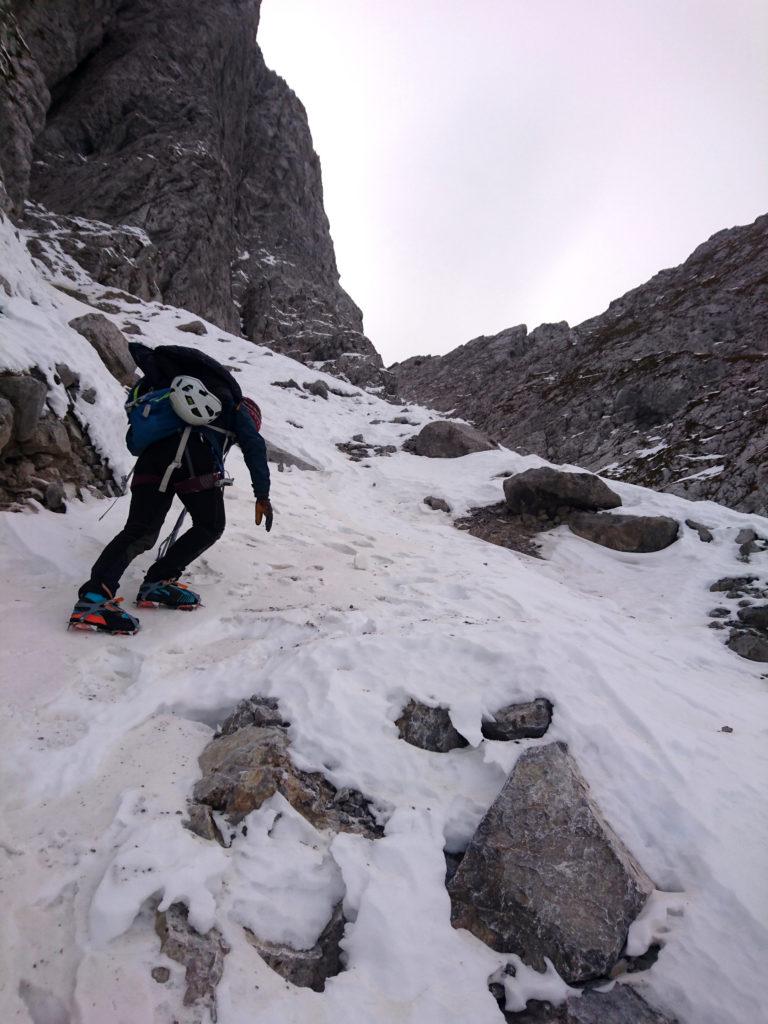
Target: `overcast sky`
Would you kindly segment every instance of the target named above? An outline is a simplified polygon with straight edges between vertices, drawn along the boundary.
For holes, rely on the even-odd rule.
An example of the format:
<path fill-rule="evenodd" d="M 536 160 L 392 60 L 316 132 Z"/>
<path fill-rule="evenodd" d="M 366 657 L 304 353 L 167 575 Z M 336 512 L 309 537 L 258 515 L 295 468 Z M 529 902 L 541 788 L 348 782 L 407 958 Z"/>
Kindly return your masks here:
<path fill-rule="evenodd" d="M 366 332 L 388 363 L 419 353 L 442 353 L 480 334 L 491 334 L 515 324 L 567 320 L 573 325 L 604 310 L 610 300 L 684 258 L 713 232 L 768 212 L 768 2 L 764 0 L 263 0 L 260 39 L 267 63 L 285 78 L 305 104 L 323 171 L 325 200 L 343 285 L 363 310 Z"/>

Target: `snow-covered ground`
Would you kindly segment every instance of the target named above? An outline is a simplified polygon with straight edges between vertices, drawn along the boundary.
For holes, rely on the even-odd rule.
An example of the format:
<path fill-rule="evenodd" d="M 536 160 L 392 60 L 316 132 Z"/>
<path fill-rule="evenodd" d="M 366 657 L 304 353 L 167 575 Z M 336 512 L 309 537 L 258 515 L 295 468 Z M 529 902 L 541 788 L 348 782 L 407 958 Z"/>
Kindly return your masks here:
<path fill-rule="evenodd" d="M 138 636 L 112 638 L 64 630 L 78 585 L 127 512 L 127 497 L 101 522 L 106 501 L 71 502 L 66 516 L 44 512 L 0 515 L 0 612 L 3 624 L 0 825 L 0 1020 L 38 1024 L 131 1024 L 196 1020 L 195 1011 L 182 1007 L 183 968 L 159 954 L 150 897 L 183 900 L 200 929 L 216 924 L 232 947 L 217 994 L 221 1024 L 500 1024 L 487 979 L 510 959 L 451 926 L 443 851 L 463 848 L 521 752 L 536 743 L 566 740 L 606 817 L 661 890 L 676 894 L 646 932 L 666 943 L 655 967 L 630 979 L 651 1003 L 687 1024 L 760 1024 L 768 1019 L 768 889 L 767 885 L 768 682 L 763 666 L 742 660 L 723 645 L 724 633 L 707 628 L 712 581 L 745 572 L 733 539 L 744 525 L 768 532 L 765 520 L 615 482 L 627 511 L 697 519 L 716 529 L 711 545 L 686 528 L 672 547 L 656 554 L 628 555 L 603 549 L 560 529 L 544 536 L 544 562 L 487 544 L 451 527 L 451 517 L 423 506 L 425 495 L 444 497 L 456 514 L 501 499 L 501 474 L 543 463 L 502 449 L 453 460 L 429 460 L 403 453 L 352 464 L 334 445 L 359 433 L 374 444 L 398 444 L 414 429 L 390 422 L 402 410 L 327 377 L 352 396 L 322 398 L 269 386 L 276 380 L 314 381 L 320 374 L 214 328 L 201 340 L 174 330 L 190 313 L 135 303 L 112 320 L 139 322 L 148 343 L 192 343 L 238 370 L 243 389 L 261 403 L 267 439 L 320 467 L 318 472 L 272 471 L 275 524 L 271 535 L 255 528 L 247 472 L 237 451 L 229 459 L 238 483 L 227 492 L 228 531 L 188 576 L 205 605 L 192 615 L 146 610 Z M 185 801 L 198 775 L 197 757 L 234 703 L 254 693 L 279 698 L 297 764 L 367 794 L 387 821 L 383 839 L 320 835 L 277 797 L 248 818 L 248 830 L 226 850 L 181 829 Z M 43 283 L 6 228 L 3 272 L 17 291 L 0 316 L 0 364 L 16 368 L 67 360 L 100 387 L 98 405 L 82 410 L 104 451 L 123 467 L 121 391 L 66 322 L 89 308 Z M 244 938 L 244 923 L 264 938 L 309 944 L 342 895 L 348 924 L 343 942 L 347 967 L 319 993 L 290 986 L 268 967 Z M 409 697 L 445 706 L 471 746 L 445 754 L 428 753 L 400 741 L 394 719 Z M 480 719 L 502 705 L 539 696 L 552 699 L 555 719 L 546 738 L 512 745 L 481 739 Z M 149 559 L 131 566 L 122 591 L 131 600 Z M 534 995 L 541 979 L 520 971 L 519 996 Z M 149 974 L 157 964 L 170 968 L 171 981 L 161 986 Z M 747 567 L 767 579 L 768 555 Z M 435 414 L 410 406 L 409 418 L 424 422 Z"/>

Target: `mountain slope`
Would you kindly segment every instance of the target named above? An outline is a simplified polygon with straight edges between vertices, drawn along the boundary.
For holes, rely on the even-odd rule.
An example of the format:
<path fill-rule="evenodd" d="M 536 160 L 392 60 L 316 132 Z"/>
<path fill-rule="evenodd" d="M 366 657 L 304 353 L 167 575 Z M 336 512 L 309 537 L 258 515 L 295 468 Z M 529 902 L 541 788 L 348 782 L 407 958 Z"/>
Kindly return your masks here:
<path fill-rule="evenodd" d="M 681 266 L 660 272 L 647 283 L 611 303 L 606 312 L 574 328 L 564 324 L 543 325 L 531 332 L 519 325 L 492 338 L 480 337 L 443 356 L 411 358 L 392 367 L 401 395 L 442 410 L 454 409 L 517 450 L 534 452 L 557 461 L 574 462 L 612 477 L 695 498 L 709 498 L 748 512 L 768 512 L 768 415 L 765 402 L 768 365 L 768 214 L 749 225 L 719 232 L 699 247 Z"/>
<path fill-rule="evenodd" d="M 275 527 L 270 535 L 255 529 L 246 472 L 237 451 L 230 461 L 238 482 L 227 495 L 228 532 L 189 574 L 205 605 L 189 617 L 146 612 L 135 639 L 70 634 L 64 628 L 76 586 L 125 513 L 125 500 L 101 522 L 105 501 L 71 502 L 66 517 L 44 512 L 0 515 L 4 641 L 0 860 L 3 1019 L 36 1024 L 74 1019 L 83 1024 L 208 1021 L 207 1011 L 183 1004 L 183 969 L 160 953 L 152 911 L 159 897 L 187 902 L 201 927 L 214 923 L 231 947 L 217 992 L 219 1023 L 495 1024 L 502 1020 L 487 981 L 511 959 L 451 926 L 443 850 L 461 851 L 522 751 L 553 739 L 567 741 L 605 815 L 661 890 L 683 894 L 658 903 L 646 937 L 665 944 L 656 965 L 630 980 L 650 1002 L 685 1024 L 740 1024 L 765 1020 L 766 986 L 760 951 L 768 944 L 764 863 L 768 826 L 763 796 L 768 769 L 764 725 L 768 696 L 760 666 L 737 658 L 706 625 L 712 580 L 745 572 L 733 539 L 743 526 L 768 531 L 765 519 L 617 483 L 627 511 L 704 520 L 714 528 L 714 543 L 703 545 L 692 530 L 662 553 L 633 556 L 595 547 L 560 528 L 542 538 L 546 562 L 517 555 L 462 534 L 421 500 L 430 493 L 450 500 L 454 515 L 501 497 L 499 474 L 543 463 L 503 449 L 454 459 L 427 460 L 402 452 L 353 464 L 335 446 L 358 433 L 376 444 L 399 444 L 411 429 L 393 421 L 392 406 L 353 387 L 329 398 L 272 386 L 272 381 L 317 379 L 305 366 L 223 331 L 192 339 L 176 331 L 190 314 L 155 303 L 123 303 L 112 322 L 136 321 L 149 344 L 189 340 L 232 367 L 263 409 L 267 440 L 320 468 L 274 472 Z M 227 850 L 181 828 L 181 814 L 199 771 L 195 760 L 233 704 L 254 693 L 277 698 L 297 764 L 367 794 L 382 817 L 384 838 L 313 833 L 278 795 L 252 815 Z M 67 321 L 89 307 L 45 282 L 7 223 L 1 225 L 11 296 L 3 302 L 2 361 L 11 366 L 69 364 L 98 389 L 98 401 L 86 408 L 91 435 L 116 467 L 124 468 L 122 390 Z M 346 968 L 321 993 L 288 985 L 263 962 L 246 938 L 245 925 L 277 940 L 290 930 L 312 941 L 310 911 L 342 895 L 346 922 L 343 944 Z M 400 741 L 394 721 L 410 697 L 445 706 L 470 746 L 441 755 Z M 480 718 L 505 703 L 538 696 L 552 700 L 555 718 L 547 738 L 516 744 L 482 740 Z M 542 991 L 543 979 L 522 970 L 513 982 L 522 1000 Z M 131 598 L 146 561 L 128 572 L 123 592 Z M 755 556 L 750 570 L 768 584 L 765 554 Z M 424 423 L 433 413 L 411 406 L 407 418 Z M 169 980 L 159 984 L 149 972 L 166 968 Z"/>

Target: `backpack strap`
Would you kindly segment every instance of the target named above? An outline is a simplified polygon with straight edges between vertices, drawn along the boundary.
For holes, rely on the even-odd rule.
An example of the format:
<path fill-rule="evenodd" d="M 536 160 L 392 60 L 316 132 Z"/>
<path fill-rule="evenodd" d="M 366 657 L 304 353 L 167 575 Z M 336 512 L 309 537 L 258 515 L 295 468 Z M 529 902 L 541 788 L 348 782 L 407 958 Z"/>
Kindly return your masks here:
<path fill-rule="evenodd" d="M 163 476 L 158 490 L 162 493 L 166 492 L 172 475 L 174 471 L 180 468 L 182 463 L 182 458 L 192 429 L 189 425 L 183 430 L 174 460 L 168 466 Z"/>

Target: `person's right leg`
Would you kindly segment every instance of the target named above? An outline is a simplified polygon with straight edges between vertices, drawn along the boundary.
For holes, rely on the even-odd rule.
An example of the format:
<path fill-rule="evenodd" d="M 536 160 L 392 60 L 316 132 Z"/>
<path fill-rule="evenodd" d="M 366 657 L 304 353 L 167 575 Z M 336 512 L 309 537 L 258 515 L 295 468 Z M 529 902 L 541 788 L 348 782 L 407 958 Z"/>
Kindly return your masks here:
<path fill-rule="evenodd" d="M 93 566 L 89 580 L 79 590 L 81 596 L 87 592 L 105 592 L 111 597 L 116 593 L 121 578 L 128 565 L 139 555 L 153 547 L 157 540 L 165 518 L 173 501 L 173 492 L 161 493 L 155 484 L 145 484 L 133 488 L 127 522 L 122 530 L 105 548 Z"/>

